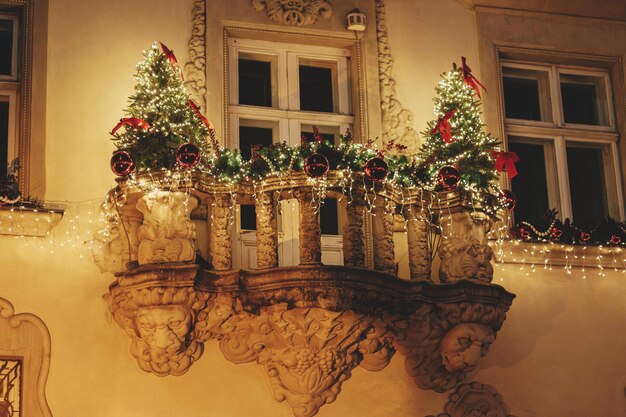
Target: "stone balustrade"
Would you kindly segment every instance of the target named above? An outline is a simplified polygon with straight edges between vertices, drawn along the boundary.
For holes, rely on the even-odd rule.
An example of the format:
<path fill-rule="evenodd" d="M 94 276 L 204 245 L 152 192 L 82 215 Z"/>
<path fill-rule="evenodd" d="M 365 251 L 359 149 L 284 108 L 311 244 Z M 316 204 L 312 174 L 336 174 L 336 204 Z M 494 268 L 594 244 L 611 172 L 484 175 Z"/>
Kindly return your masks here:
<path fill-rule="evenodd" d="M 358 173 L 349 178 L 340 172 L 330 172 L 324 182 L 311 180 L 302 173 L 236 185 L 216 183 L 212 177 L 198 174 L 154 175 L 121 182 L 109 195 L 106 219 L 110 229 L 95 262 L 116 276 L 104 297 L 114 319 L 131 338 L 131 351 L 142 370 L 161 376 L 183 374 L 202 355 L 204 343 L 216 339 L 225 358 L 235 363 L 255 362 L 264 366 L 277 401 L 287 401 L 296 417 L 312 417 L 320 407 L 333 401 L 356 366 L 377 372 L 385 367 L 396 352 L 405 357 L 406 369 L 419 388 L 445 392 L 468 378 L 488 349 L 502 325 L 514 296 L 493 283 L 492 252 L 485 240 L 494 218 L 463 193 L 432 193 L 416 189 L 397 189 L 385 183 L 367 183 Z M 250 270 L 233 269 L 233 238 L 237 203 L 256 205 L 256 269 Z M 340 200 L 344 265 L 323 265 L 319 204 L 326 196 Z M 299 265 L 279 267 L 279 201 L 297 199 L 299 209 Z M 399 278 L 397 258 L 408 257 L 409 275 Z"/>

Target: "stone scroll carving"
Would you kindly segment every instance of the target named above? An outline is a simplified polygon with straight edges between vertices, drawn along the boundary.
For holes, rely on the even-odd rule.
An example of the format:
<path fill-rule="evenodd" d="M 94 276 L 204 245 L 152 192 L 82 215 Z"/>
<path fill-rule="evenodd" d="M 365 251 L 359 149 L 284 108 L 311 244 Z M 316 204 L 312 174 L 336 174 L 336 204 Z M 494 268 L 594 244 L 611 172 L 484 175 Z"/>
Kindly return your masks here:
<path fill-rule="evenodd" d="M 335 312 L 319 308 L 304 308 L 288 309 L 284 303 L 270 307 L 251 319 L 231 320 L 232 330 L 221 339 L 220 347 L 226 358 L 235 363 L 241 363 L 255 361 L 263 366 L 270 380 L 275 398 L 278 402 L 287 401 L 296 417 L 309 417 L 315 415 L 321 406 L 334 401 L 340 391 L 342 383 L 350 377 L 352 371 L 359 363 L 362 357 L 369 358 L 363 362 L 371 369 L 381 368 L 388 363 L 392 354 L 368 338 L 374 318 L 351 311 Z M 360 340 L 368 340 L 361 345 Z"/>
<path fill-rule="evenodd" d="M 186 74 L 186 79 L 185 84 L 194 100 L 200 107 L 202 113 L 206 113 L 206 95 L 207 91 L 206 80 L 206 9 L 205 0 L 194 0 L 192 12 L 192 21 L 191 36 L 188 45 L 189 60 L 184 66 Z"/>
<path fill-rule="evenodd" d="M 419 137 L 413 126 L 413 115 L 409 110 L 405 109 L 397 98 L 396 85 L 396 81 L 393 77 L 393 58 L 391 54 L 389 43 L 388 32 L 386 24 L 386 15 L 385 4 L 383 0 L 376 0 L 376 23 L 378 51 L 379 80 L 381 99 L 382 125 L 382 135 L 383 143 L 387 143 L 393 140 L 400 144 L 407 146 L 407 152 L 412 153 L 416 151 L 419 145 Z"/>
<path fill-rule="evenodd" d="M 330 18 L 333 14 L 333 9 L 331 4 L 325 0 L 252 0 L 252 6 L 257 11 L 265 11 L 271 20 L 288 25 L 294 25 L 298 26 L 309 25 L 316 23 L 319 17 L 326 18 Z"/>
<path fill-rule="evenodd" d="M 137 203 L 137 210 L 143 214 L 143 222 L 137 233 L 139 243 L 138 248 L 138 261 L 140 265 L 158 262 L 176 262 L 193 261 L 195 257 L 195 228 L 190 218 L 191 211 L 199 205 L 196 199 L 185 193 L 180 192 L 159 191 L 142 196 Z"/>
<path fill-rule="evenodd" d="M 477 382 L 460 384 L 453 393 L 449 395 L 449 400 L 444 407 L 444 413 L 438 414 L 437 417 L 515 417 L 509 413 L 509 408 L 505 403 L 501 395 L 491 386 Z M 435 417 L 432 415 L 427 416 L 428 417 Z"/>

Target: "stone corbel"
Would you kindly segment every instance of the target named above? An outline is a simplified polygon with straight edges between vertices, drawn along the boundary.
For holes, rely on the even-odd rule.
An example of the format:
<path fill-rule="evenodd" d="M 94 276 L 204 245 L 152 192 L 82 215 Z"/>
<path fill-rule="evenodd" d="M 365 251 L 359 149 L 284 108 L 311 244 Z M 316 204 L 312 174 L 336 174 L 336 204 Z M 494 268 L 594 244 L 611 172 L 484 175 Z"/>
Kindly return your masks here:
<path fill-rule="evenodd" d="M 373 317 L 351 311 L 335 312 L 320 308 L 300 308 L 290 309 L 284 304 L 277 304 L 269 307 L 256 316 L 244 320 L 241 316 L 227 323 L 228 331 L 221 340 L 220 347 L 226 358 L 235 363 L 256 362 L 263 366 L 270 380 L 275 398 L 278 402 L 287 401 L 296 417 L 309 417 L 315 415 L 321 406 L 334 400 L 340 391 L 342 383 L 350 377 L 352 369 L 359 365 L 362 357 L 368 358 L 363 363 L 366 368 L 381 369 L 387 364 L 391 356 L 390 351 L 381 348 L 373 329 Z"/>
<path fill-rule="evenodd" d="M 135 272 L 122 275 L 111 285 L 110 292 L 104 296 L 110 312 L 116 322 L 132 340 L 130 351 L 142 370 L 161 376 L 184 374 L 189 368 L 202 354 L 204 341 L 208 337 L 206 326 L 196 326 L 200 313 L 205 311 L 209 301 L 209 295 L 203 292 L 194 290 L 193 283 L 198 267 L 181 265 L 177 267 L 169 266 L 167 270 L 159 268 L 140 268 Z"/>
<path fill-rule="evenodd" d="M 499 307 L 477 303 L 424 305 L 405 323 L 399 327 L 398 338 L 395 346 L 406 358 L 406 369 L 420 388 L 444 392 L 452 388 L 466 379 L 477 367 L 482 357 L 485 356 L 504 320 L 504 311 Z"/>

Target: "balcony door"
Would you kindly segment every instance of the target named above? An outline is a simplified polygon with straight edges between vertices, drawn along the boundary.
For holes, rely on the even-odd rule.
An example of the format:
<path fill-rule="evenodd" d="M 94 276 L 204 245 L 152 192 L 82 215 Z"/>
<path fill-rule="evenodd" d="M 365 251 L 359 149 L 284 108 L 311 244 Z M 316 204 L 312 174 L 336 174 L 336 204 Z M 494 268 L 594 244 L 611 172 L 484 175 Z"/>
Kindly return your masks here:
<path fill-rule="evenodd" d="M 314 46 L 287 44 L 241 39 L 229 39 L 229 126 L 231 146 L 238 146 L 245 159 L 250 159 L 254 145 L 266 146 L 284 141 L 293 146 L 298 145 L 303 137 L 312 138 L 315 125 L 326 140 L 338 143 L 339 134 L 352 126 L 355 118 L 350 113 L 348 68 L 349 50 Z M 299 265 L 299 206 L 296 199 L 285 195 L 280 203 L 278 218 L 279 266 Z M 235 268 L 256 269 L 256 215 L 254 205 L 242 205 L 237 207 L 234 243 L 233 264 Z M 340 205 L 338 199 L 326 198 L 319 211 L 322 234 L 322 263 L 332 265 L 343 265 Z"/>

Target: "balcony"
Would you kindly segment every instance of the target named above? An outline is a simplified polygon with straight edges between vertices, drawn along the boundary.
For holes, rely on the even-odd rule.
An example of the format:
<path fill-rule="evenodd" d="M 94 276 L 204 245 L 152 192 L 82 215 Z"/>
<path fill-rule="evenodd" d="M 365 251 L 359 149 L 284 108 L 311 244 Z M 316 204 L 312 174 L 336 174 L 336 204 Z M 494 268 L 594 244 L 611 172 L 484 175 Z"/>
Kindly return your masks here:
<path fill-rule="evenodd" d="M 109 194 L 103 207 L 108 224 L 103 233 L 100 251 L 94 255 L 101 269 L 116 274 L 105 298 L 115 321 L 131 337 L 131 352 L 141 369 L 159 376 L 182 375 L 202 356 L 204 343 L 216 339 L 225 358 L 234 363 L 256 362 L 264 367 L 277 401 L 287 401 L 296 417 L 314 416 L 322 405 L 332 402 L 357 365 L 375 372 L 385 368 L 396 352 L 405 358 L 406 368 L 418 387 L 445 393 L 473 373 L 501 327 L 515 295 L 492 283 L 492 255 L 486 236 L 495 218 L 463 192 L 435 193 L 413 188 L 404 189 L 366 181 L 360 173 L 330 172 L 322 182 L 297 172 L 273 177 L 259 183 L 224 184 L 203 173 L 163 172 L 124 179 Z M 233 269 L 233 235 L 235 204 L 256 204 L 257 269 L 250 270 Z M 326 197 L 338 198 L 343 212 L 343 266 L 322 265 L 319 203 Z M 278 222 L 279 201 L 294 198 L 299 202 L 299 265 L 279 267 Z M 398 278 L 395 252 L 400 238 L 407 241 L 410 277 Z M 197 249 L 199 240 L 208 241 L 206 253 Z"/>

